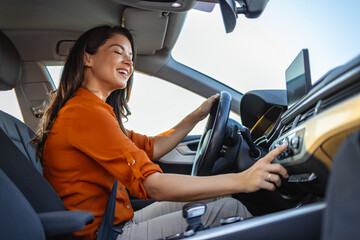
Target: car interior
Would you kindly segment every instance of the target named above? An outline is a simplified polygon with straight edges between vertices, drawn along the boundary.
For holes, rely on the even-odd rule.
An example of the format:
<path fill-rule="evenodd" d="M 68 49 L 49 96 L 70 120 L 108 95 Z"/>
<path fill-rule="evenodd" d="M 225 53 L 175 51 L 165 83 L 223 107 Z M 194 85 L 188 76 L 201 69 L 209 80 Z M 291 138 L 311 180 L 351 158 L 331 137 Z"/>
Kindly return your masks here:
<path fill-rule="evenodd" d="M 260 18 L 269 0 L 135 0 L 62 0 L 0 0 L 0 91 L 9 91 L 14 89 L 23 120 L 18 119 L 0 108 L 0 210 L 0 239 L 71 239 L 71 233 L 78 231 L 95 219 L 93 214 L 86 211 L 68 211 L 55 191 L 42 175 L 42 168 L 29 141 L 37 130 L 42 112 L 48 104 L 50 93 L 57 89 L 45 65 L 62 64 L 74 42 L 85 31 L 100 24 L 122 25 L 129 29 L 134 38 L 137 56 L 135 66 L 137 72 L 162 79 L 204 97 L 220 92 L 220 98 L 212 109 L 202 135 L 189 135 L 174 149 L 157 162 L 164 172 L 202 176 L 244 171 L 268 152 L 284 143 L 288 145 L 287 149 L 273 161 L 285 167 L 290 175 L 289 179 L 282 179 L 282 186 L 273 191 L 260 190 L 253 193 L 239 193 L 232 196 L 242 202 L 255 217 L 247 219 L 233 218 L 197 231 L 187 231 L 165 239 L 324 239 L 355 239 L 359 236 L 360 212 L 356 205 L 360 196 L 354 189 L 360 186 L 360 178 L 357 173 L 360 155 L 360 55 L 328 71 L 313 85 L 309 79 L 309 57 L 306 49 L 301 50 L 286 71 L 286 89 L 277 90 L 267 89 L 252 90 L 242 93 L 174 59 L 171 53 L 180 35 L 189 10 L 196 8 L 205 11 L 206 7 L 220 4 L 225 31 L 231 33 L 236 25 L 238 14 L 250 19 Z M 130 197 L 133 207 L 136 211 L 154 202 Z M 231 111 L 240 115 L 239 121 L 228 117 Z M 303 72 L 294 74 L 299 68 L 303 68 Z"/>

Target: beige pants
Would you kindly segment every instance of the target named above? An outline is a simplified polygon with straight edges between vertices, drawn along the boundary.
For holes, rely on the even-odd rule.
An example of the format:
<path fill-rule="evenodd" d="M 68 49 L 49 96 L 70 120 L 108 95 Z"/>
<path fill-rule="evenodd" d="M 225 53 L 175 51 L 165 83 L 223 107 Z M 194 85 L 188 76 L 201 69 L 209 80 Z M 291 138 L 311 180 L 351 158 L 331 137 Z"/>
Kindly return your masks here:
<path fill-rule="evenodd" d="M 182 207 L 187 203 L 171 202 L 156 202 L 140 210 L 135 212 L 134 217 L 131 221 L 127 222 L 123 229 L 123 233 L 118 236 L 116 240 L 124 240 L 135 239 L 133 240 L 144 239 L 149 240 L 154 239 L 158 239 L 186 231 L 187 225 L 185 220 L 182 216 Z M 210 201 L 198 201 L 201 202 L 207 202 L 207 211 L 202 217 L 202 223 L 206 226 L 220 224 L 220 219 L 235 216 L 240 216 L 247 218 L 252 216 L 243 204 L 233 198 L 228 197 Z"/>

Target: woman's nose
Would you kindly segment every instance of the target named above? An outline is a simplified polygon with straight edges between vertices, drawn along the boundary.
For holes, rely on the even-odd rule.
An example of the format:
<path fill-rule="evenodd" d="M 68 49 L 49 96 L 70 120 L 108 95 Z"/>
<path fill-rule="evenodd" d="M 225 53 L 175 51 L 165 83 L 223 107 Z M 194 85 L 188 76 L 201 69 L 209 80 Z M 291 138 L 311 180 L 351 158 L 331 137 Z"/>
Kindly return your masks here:
<path fill-rule="evenodd" d="M 132 57 L 128 55 L 126 55 L 123 60 L 124 63 L 130 66 L 134 65 L 133 64 Z"/>

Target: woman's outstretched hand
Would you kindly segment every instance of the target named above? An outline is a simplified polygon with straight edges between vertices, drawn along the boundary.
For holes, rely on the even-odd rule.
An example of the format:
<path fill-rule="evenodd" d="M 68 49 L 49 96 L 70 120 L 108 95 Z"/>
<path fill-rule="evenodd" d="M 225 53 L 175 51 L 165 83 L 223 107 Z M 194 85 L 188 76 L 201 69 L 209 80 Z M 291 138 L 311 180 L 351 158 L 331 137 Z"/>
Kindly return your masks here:
<path fill-rule="evenodd" d="M 260 159 L 250 168 L 245 171 L 238 173 L 223 174 L 211 176 L 194 176 L 175 174 L 168 174 L 154 173 L 146 177 L 143 183 L 147 193 L 151 197 L 157 200 L 166 201 L 192 201 L 222 196 L 242 192 L 253 192 L 260 189 L 275 190 L 276 186 L 280 186 L 281 183 L 279 174 L 286 179 L 288 176 L 286 169 L 279 164 L 271 164 L 272 160 L 286 148 L 286 145 L 282 145 L 268 153 L 267 155 Z"/>
<path fill-rule="evenodd" d="M 280 175 L 284 178 L 288 178 L 288 174 L 285 168 L 279 164 L 275 164 L 271 163 L 273 159 L 286 149 L 287 145 L 283 144 L 277 148 L 272 150 L 265 156 L 257 161 L 253 166 L 246 170 L 240 173 L 240 174 L 244 175 L 243 176 L 244 192 L 254 192 L 258 190 L 263 189 L 274 191 L 276 187 L 280 187 L 281 183 Z"/>

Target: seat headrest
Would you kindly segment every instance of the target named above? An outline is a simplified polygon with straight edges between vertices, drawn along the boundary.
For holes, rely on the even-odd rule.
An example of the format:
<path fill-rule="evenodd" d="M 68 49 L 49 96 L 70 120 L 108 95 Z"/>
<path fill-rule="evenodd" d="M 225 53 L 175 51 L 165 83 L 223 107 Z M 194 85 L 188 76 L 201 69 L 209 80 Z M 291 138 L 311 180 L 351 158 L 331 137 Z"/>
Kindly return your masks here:
<path fill-rule="evenodd" d="M 0 31 L 0 90 L 10 90 L 14 88 L 18 84 L 20 80 L 22 70 L 22 66 L 19 54 L 14 45 L 11 41 L 5 34 Z"/>

